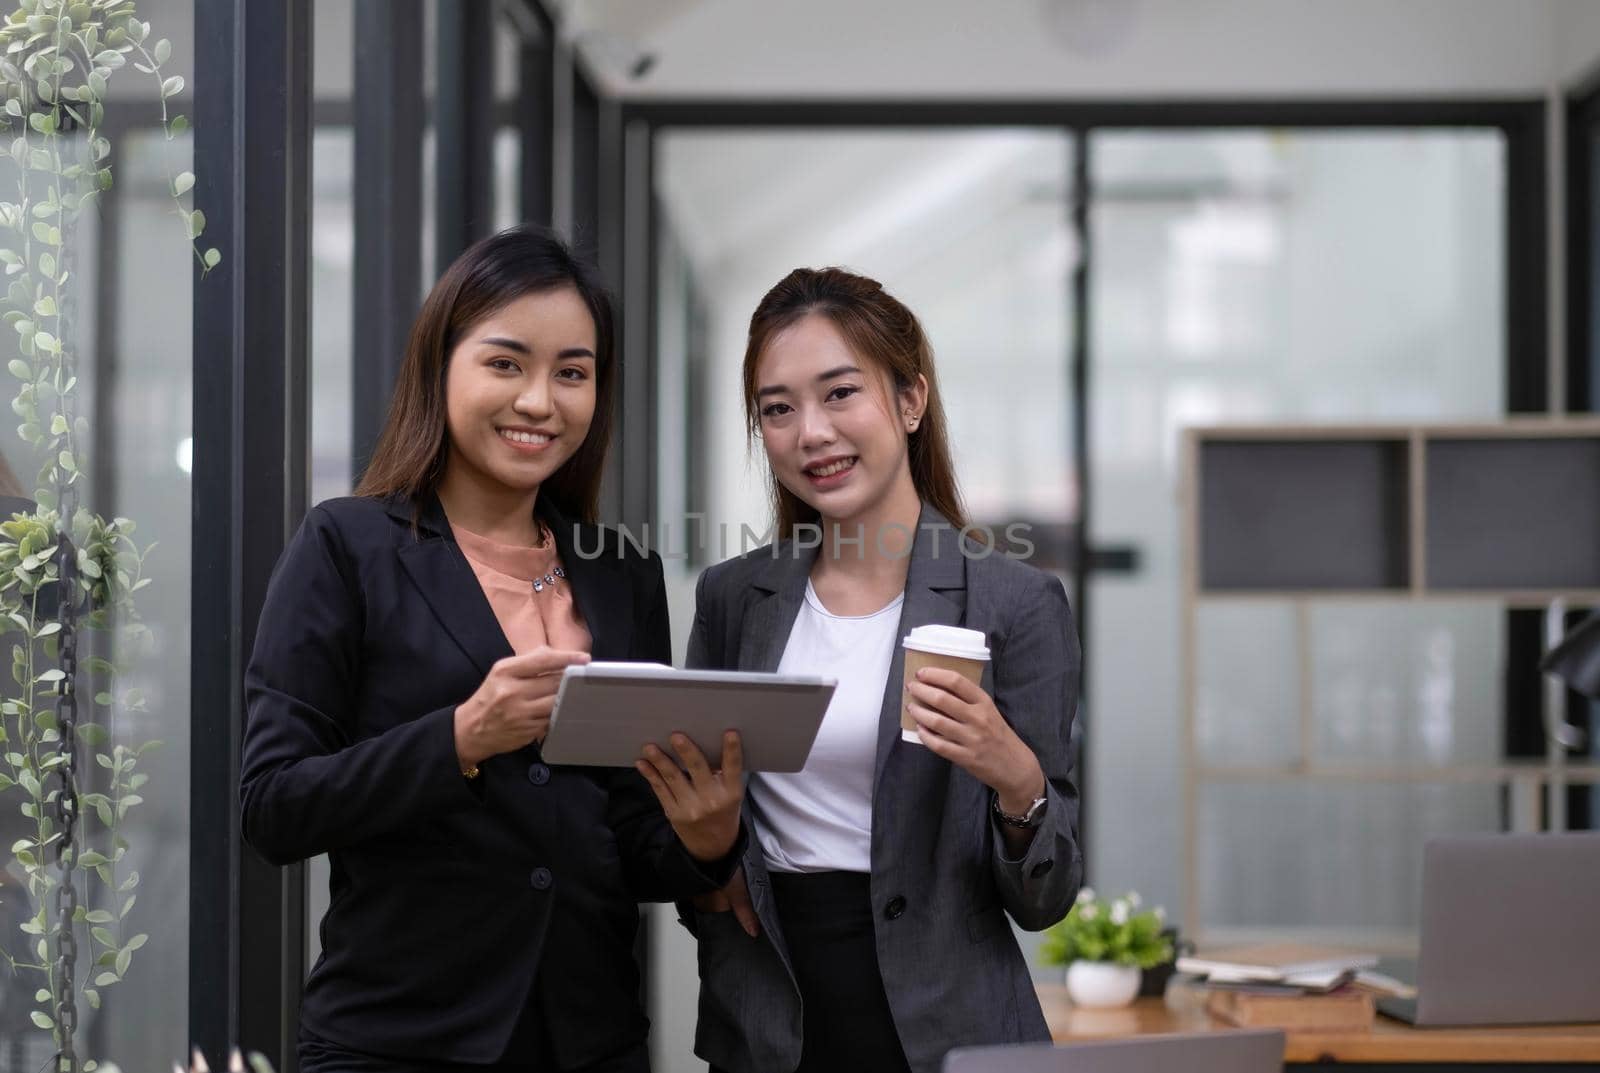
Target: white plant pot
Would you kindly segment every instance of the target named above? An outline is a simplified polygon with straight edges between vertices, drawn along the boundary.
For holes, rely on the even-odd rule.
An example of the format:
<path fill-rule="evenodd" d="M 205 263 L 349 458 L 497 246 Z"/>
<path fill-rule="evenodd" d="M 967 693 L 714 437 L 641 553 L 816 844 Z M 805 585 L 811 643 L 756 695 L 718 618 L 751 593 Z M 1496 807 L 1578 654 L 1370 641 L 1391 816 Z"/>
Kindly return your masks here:
<path fill-rule="evenodd" d="M 1116 1008 L 1128 1005 L 1137 996 L 1141 981 L 1141 970 L 1137 967 L 1105 962 L 1097 962 L 1078 960 L 1069 965 L 1066 977 L 1066 984 L 1069 996 L 1075 1005 L 1086 1008 Z"/>

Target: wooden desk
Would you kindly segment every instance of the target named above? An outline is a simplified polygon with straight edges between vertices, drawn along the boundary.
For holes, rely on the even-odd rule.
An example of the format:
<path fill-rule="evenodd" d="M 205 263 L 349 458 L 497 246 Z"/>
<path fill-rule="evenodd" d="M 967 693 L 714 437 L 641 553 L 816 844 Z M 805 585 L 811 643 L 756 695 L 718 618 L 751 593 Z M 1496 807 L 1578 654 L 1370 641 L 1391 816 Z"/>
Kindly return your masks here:
<path fill-rule="evenodd" d="M 1371 1031 L 1335 1033 L 1290 1033 L 1287 1038 L 1285 1058 L 1286 1063 L 1356 1062 L 1363 1063 L 1493 1063 L 1509 1065 L 1556 1063 L 1600 1063 L 1600 1025 L 1417 1029 L 1380 1015 Z M 1199 991 L 1175 983 L 1165 999 L 1138 999 L 1131 1007 L 1117 1010 L 1083 1010 L 1070 1004 L 1063 985 L 1041 983 L 1037 989 L 1053 1037 L 1057 1042 L 1082 1041 L 1161 1033 L 1227 1031 L 1233 1027 L 1209 1016 L 1204 1010 Z"/>

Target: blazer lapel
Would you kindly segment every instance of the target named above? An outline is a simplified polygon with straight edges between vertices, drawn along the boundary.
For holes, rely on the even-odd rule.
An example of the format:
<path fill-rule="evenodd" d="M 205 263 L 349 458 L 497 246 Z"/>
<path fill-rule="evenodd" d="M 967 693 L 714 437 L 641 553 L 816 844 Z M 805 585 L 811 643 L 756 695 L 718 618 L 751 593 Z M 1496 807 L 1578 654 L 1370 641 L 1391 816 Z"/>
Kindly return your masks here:
<path fill-rule="evenodd" d="M 591 656 L 598 660 L 626 660 L 632 655 L 634 612 L 631 586 L 613 549 L 605 548 L 597 557 L 590 548 L 577 548 L 575 524 L 566 518 L 552 505 L 541 499 L 536 510 L 554 535 L 560 560 L 572 588 L 573 597 L 592 639 Z"/>
<path fill-rule="evenodd" d="M 909 567 L 903 608 L 881 706 L 873 781 L 874 795 L 882 781 L 888 759 L 900 739 L 904 657 L 901 641 L 915 627 L 925 625 L 961 625 L 965 615 L 965 563 L 956 529 L 937 511 L 924 504 L 920 518 Z"/>
<path fill-rule="evenodd" d="M 806 582 L 816 554 L 815 549 L 798 549 L 788 540 L 774 546 L 774 558 L 764 566 L 751 585 L 762 594 L 745 613 L 738 662 L 739 670 L 775 672 L 779 665 L 790 634 L 804 600 Z"/>
<path fill-rule="evenodd" d="M 468 562 L 457 546 L 437 497 L 430 495 L 415 518 L 420 540 L 404 545 L 398 552 L 402 565 L 448 634 L 479 670 L 485 676 L 496 661 L 514 654 Z M 388 513 L 410 524 L 414 523 L 409 501 L 391 500 Z"/>

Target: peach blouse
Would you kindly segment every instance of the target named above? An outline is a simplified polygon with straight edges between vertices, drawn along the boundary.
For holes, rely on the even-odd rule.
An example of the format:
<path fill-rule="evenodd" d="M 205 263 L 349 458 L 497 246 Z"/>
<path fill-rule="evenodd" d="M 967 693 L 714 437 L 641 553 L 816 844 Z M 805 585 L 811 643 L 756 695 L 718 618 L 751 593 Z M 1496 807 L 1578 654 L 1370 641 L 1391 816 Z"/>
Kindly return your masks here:
<path fill-rule="evenodd" d="M 513 651 L 520 656 L 545 643 L 554 648 L 590 652 L 592 639 L 573 600 L 570 583 L 559 561 L 556 547 L 548 532 L 543 533 L 543 543 L 533 546 L 502 544 L 453 525 L 454 536 L 474 572 Z"/>

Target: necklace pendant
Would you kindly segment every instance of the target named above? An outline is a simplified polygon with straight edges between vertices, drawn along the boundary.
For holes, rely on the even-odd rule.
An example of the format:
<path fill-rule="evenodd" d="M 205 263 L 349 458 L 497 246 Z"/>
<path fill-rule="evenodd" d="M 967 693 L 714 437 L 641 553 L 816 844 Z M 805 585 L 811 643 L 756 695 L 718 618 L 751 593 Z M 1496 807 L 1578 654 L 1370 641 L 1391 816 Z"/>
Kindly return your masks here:
<path fill-rule="evenodd" d="M 544 581 L 537 579 L 533 581 L 533 589 L 535 593 L 541 593 L 544 587 Z"/>
<path fill-rule="evenodd" d="M 566 574 L 563 567 L 557 566 L 554 570 L 554 577 L 565 579 L 567 575 Z"/>

